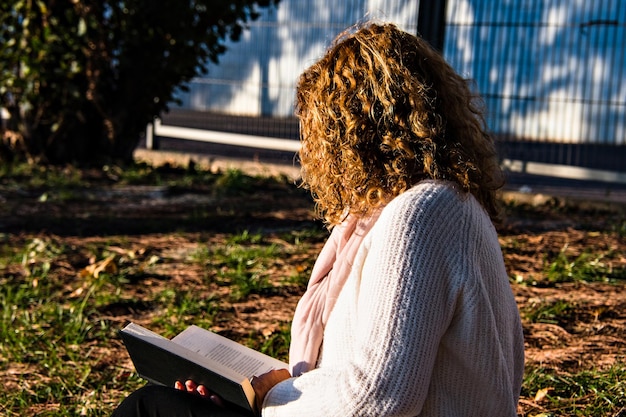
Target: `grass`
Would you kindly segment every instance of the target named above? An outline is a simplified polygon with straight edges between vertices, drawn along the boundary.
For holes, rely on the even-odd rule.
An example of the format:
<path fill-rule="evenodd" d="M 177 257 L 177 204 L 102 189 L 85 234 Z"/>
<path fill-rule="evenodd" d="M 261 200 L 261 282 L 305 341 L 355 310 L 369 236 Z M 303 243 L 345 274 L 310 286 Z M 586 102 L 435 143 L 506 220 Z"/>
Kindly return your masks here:
<path fill-rule="evenodd" d="M 51 168 L 39 165 L 18 163 L 20 164 L 0 164 L 0 184 L 6 187 L 12 187 L 32 191 L 45 189 L 56 194 L 62 194 L 79 187 L 91 186 L 95 184 L 124 186 L 135 185 L 167 186 L 174 187 L 203 187 L 210 186 L 216 193 L 229 193 L 245 191 L 256 185 L 260 179 L 251 177 L 236 169 L 229 169 L 218 175 L 194 165 L 183 167 L 168 165 L 155 166 L 145 163 L 136 163 L 125 167 L 113 166 L 105 166 L 99 169 L 81 169 L 70 165 L 63 167 Z"/>
<path fill-rule="evenodd" d="M 530 322 L 535 323 L 562 324 L 566 324 L 574 322 L 575 318 L 573 314 L 576 310 L 576 306 L 567 301 L 561 299 L 549 302 L 543 301 L 532 303 L 524 308 L 521 312 L 522 316 Z"/>
<path fill-rule="evenodd" d="M 0 329 L 2 369 L 10 375 L 0 396 L 0 409 L 5 416 L 32 415 L 106 415 L 99 403 L 106 403 L 106 392 L 138 385 L 138 378 L 130 376 L 121 379 L 107 368 L 99 369 L 98 365 L 108 340 L 116 335 L 109 322 L 97 319 L 96 310 L 93 300 L 107 298 L 104 294 L 106 287 L 102 278 L 90 282 L 86 291 L 68 294 L 63 282 L 49 274 L 55 259 L 50 257 L 49 245 L 44 245 L 39 241 L 31 241 L 22 250 L 22 260 L 23 274 L 4 276 L 0 282 L 0 302 L 3 306 Z M 46 255 L 41 261 L 33 261 L 33 247 Z M 61 256 L 64 252 L 55 247 L 54 256 Z"/>
<path fill-rule="evenodd" d="M 545 261 L 544 275 L 546 280 L 552 283 L 581 281 L 586 282 L 609 282 L 626 279 L 626 269 L 622 268 L 613 268 L 610 263 L 605 261 L 620 256 L 619 252 L 611 250 L 603 253 L 593 252 L 590 249 L 577 256 L 568 255 L 566 245 L 553 259 Z"/>
<path fill-rule="evenodd" d="M 511 276 L 511 281 L 518 284 L 537 286 L 553 286 L 562 283 L 569 283 L 573 282 L 586 283 L 596 282 L 611 283 L 622 282 L 626 280 L 626 268 L 623 261 L 623 250 L 618 246 L 602 246 L 598 244 L 606 236 L 613 236 L 615 240 L 623 240 L 626 236 L 623 232 L 623 221 L 607 224 L 605 231 L 589 231 L 581 232 L 580 242 L 576 245 L 577 249 L 570 247 L 569 243 L 565 242 L 558 251 L 542 248 L 543 240 L 552 238 L 548 236 L 544 237 L 526 236 L 521 239 L 514 237 L 507 237 L 502 239 L 503 251 L 531 259 L 541 259 L 541 269 L 528 268 L 523 274 L 514 272 Z"/>
<path fill-rule="evenodd" d="M 2 263 L 14 272 L 2 277 L 0 283 L 0 303 L 3 307 L 0 328 L 2 369 L 11 376 L 6 389 L 0 393 L 0 411 L 7 416 L 35 415 L 56 416 L 85 415 L 95 416 L 108 415 L 121 393 L 130 392 L 143 383 L 136 375 L 127 372 L 107 351 L 116 335 L 117 324 L 108 320 L 102 309 L 124 300 L 124 291 L 133 283 L 133 275 L 142 273 L 152 265 L 169 261 L 162 255 L 157 263 L 151 253 L 122 256 L 110 256 L 117 243 L 112 241 L 86 249 L 93 262 L 85 267 L 80 280 L 68 280 L 61 270 L 67 259 L 75 255 L 77 249 L 61 245 L 54 241 L 35 238 L 25 242 L 22 248 L 2 249 Z M 605 415 L 625 407 L 626 367 L 616 366 L 606 370 L 596 370 L 565 374 L 542 368 L 528 369 L 525 378 L 523 395 L 541 399 L 542 408 L 535 415 L 551 416 L 564 415 L 588 416 Z M 238 277 L 241 273 L 247 279 L 271 270 L 276 258 L 291 256 L 307 247 L 307 237 L 296 233 L 282 246 L 260 234 L 246 232 L 225 236 L 223 247 L 200 246 L 188 255 L 187 262 L 221 270 L 215 277 L 220 285 L 227 285 L 237 301 L 255 293 L 261 293 L 271 286 L 269 279 L 262 280 L 263 286 L 255 286 Z M 217 314 L 227 305 L 218 298 L 189 289 L 167 286 L 142 301 L 154 311 L 150 325 L 171 337 L 193 322 L 204 327 L 211 327 Z M 283 360 L 287 356 L 290 326 L 286 323 L 266 337 L 252 333 L 239 341 Z M 537 305 L 527 312 L 527 318 L 535 322 L 569 322 L 572 305 L 559 301 L 552 304 Z M 299 242 L 299 249 L 295 250 L 291 242 Z M 320 235 L 309 233 L 318 240 Z"/>
<path fill-rule="evenodd" d="M 542 405 L 536 409 L 535 417 L 580 416 L 623 416 L 626 409 L 626 366 L 620 365 L 601 371 L 597 370 L 583 371 L 573 374 L 559 373 L 549 369 L 539 368 L 527 370 L 524 380 L 522 395 L 533 398 Z"/>
<path fill-rule="evenodd" d="M 101 247 L 93 244 L 88 248 L 76 248 L 60 245 L 55 240 L 29 239 L 19 248 L 3 247 L 0 260 L 7 270 L 0 278 L 0 302 L 2 314 L 0 325 L 0 344 L 1 371 L 10 377 L 0 395 L 0 414 L 7 416 L 37 415 L 58 416 L 83 415 L 108 415 L 114 403 L 120 400 L 120 393 L 129 392 L 142 384 L 138 377 L 122 368 L 123 364 L 110 349 L 120 325 L 110 313 L 115 306 L 130 306 L 145 311 L 137 316 L 149 319 L 149 326 L 170 338 L 192 323 L 208 328 L 212 327 L 219 312 L 228 311 L 232 302 L 243 301 L 253 294 L 261 294 L 293 284 L 270 279 L 268 271 L 277 270 L 276 259 L 300 255 L 308 247 L 303 241 L 298 247 L 288 243 L 266 242 L 261 235 L 246 232 L 225 237 L 223 248 L 200 246 L 189 254 L 188 263 L 219 271 L 204 282 L 182 285 L 158 285 L 159 289 L 144 295 L 132 292 L 134 298 L 127 298 L 138 278 L 150 273 L 150 268 L 173 260 L 148 253 L 120 256 L 117 242 L 103 242 Z M 240 342 L 285 360 L 289 342 L 289 326 L 284 324 L 270 335 L 250 334 Z M 76 276 L 68 276 L 64 269 L 71 258 L 75 258 L 81 254 L 92 259 Z M 201 289 L 216 282 L 212 292 Z"/>
<path fill-rule="evenodd" d="M 142 385 L 143 381 L 131 371 L 116 332 L 128 319 L 138 320 L 158 332 L 171 336 L 193 323 L 205 327 L 225 327 L 237 309 L 251 309 L 258 299 L 302 290 L 310 273 L 314 256 L 327 233 L 319 228 L 278 232 L 238 231 L 217 236 L 210 234 L 171 234 L 172 243 L 168 251 L 143 244 L 139 238 L 125 235 L 85 240 L 78 246 L 57 236 L 44 234 L 0 235 L 0 373 L 5 388 L 0 391 L 0 416 L 107 416 L 122 397 Z M 564 370 L 534 365 L 526 369 L 522 397 L 534 400 L 525 407 L 528 416 L 574 416 L 623 415 L 625 409 L 626 364 L 618 363 L 610 367 Z M 99 173 L 88 173 L 68 167 L 54 173 L 31 167 L 2 168 L 0 183 L 4 188 L 34 190 L 41 195 L 58 196 L 61 189 L 68 190 L 65 199 L 70 199 L 71 191 L 95 180 L 114 185 L 147 184 L 174 187 L 211 186 L 216 195 L 251 192 L 260 183 L 234 170 L 217 176 L 195 169 L 154 168 L 144 164 L 126 170 L 110 167 Z M 538 259 L 538 269 L 513 274 L 512 285 L 557 286 L 566 283 L 618 283 L 626 278 L 626 272 L 618 261 L 624 253 L 610 247 L 573 251 L 571 246 L 563 244 L 560 251 L 535 251 L 533 241 L 511 237 L 503 245 L 505 256 L 519 255 Z M 289 342 L 289 322 L 278 320 L 269 331 L 251 329 L 235 334 L 239 342 L 281 359 L 286 359 Z M 536 300 L 521 308 L 525 322 L 569 325 L 579 319 L 576 302 L 563 300 Z M 623 219 L 595 232 L 626 237 L 626 223 Z"/>

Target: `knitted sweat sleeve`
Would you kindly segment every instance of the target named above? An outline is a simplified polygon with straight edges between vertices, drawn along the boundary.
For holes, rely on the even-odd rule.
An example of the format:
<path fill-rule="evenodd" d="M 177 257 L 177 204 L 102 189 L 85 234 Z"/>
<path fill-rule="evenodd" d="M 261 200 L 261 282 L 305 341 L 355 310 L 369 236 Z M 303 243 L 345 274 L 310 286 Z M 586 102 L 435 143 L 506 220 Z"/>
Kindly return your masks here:
<path fill-rule="evenodd" d="M 304 416 L 346 417 L 351 416 L 419 416 L 427 405 L 432 408 L 432 387 L 436 365 L 441 359 L 442 340 L 447 330 L 458 318 L 459 310 L 468 311 L 481 308 L 470 305 L 478 298 L 471 296 L 465 298 L 464 293 L 475 292 L 466 287 L 475 285 L 467 277 L 476 274 L 475 262 L 481 255 L 473 244 L 466 244 L 468 239 L 474 239 L 475 221 L 486 218 L 477 202 L 470 204 L 453 187 L 435 182 L 424 182 L 393 200 L 383 211 L 358 252 L 351 274 L 342 291 L 325 330 L 322 358 L 317 369 L 280 383 L 268 393 L 263 410 L 263 417 Z M 457 410 L 462 415 L 472 415 L 471 410 Z"/>

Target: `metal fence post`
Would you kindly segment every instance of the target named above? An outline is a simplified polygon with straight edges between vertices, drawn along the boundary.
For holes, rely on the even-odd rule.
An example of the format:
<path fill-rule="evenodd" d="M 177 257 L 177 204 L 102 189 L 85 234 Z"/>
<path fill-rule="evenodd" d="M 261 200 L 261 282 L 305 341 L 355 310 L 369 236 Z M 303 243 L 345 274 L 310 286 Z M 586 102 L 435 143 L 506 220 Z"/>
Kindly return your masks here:
<path fill-rule="evenodd" d="M 417 30 L 418 34 L 427 41 L 437 50 L 441 52 L 443 51 L 445 31 L 445 25 L 447 0 L 420 0 L 419 4 Z"/>
<path fill-rule="evenodd" d="M 150 150 L 158 150 L 158 138 L 156 135 L 156 125 L 159 118 L 155 118 L 153 121 L 146 126 L 146 148 Z"/>

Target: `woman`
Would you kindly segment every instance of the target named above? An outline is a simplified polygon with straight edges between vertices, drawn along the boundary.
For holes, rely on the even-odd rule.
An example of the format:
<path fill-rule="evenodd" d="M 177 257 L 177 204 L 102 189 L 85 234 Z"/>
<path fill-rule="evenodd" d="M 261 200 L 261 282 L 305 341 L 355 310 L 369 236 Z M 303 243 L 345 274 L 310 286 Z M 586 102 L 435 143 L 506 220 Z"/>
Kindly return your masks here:
<path fill-rule="evenodd" d="M 468 85 L 426 42 L 389 24 L 369 23 L 339 36 L 324 56 L 301 75 L 297 89 L 297 113 L 301 123 L 301 158 L 303 183 L 312 192 L 318 211 L 333 230 L 314 267 L 309 286 L 295 312 L 290 353 L 291 375 L 272 373 L 254 381 L 263 416 L 515 416 L 523 371 L 523 337 L 518 311 L 509 283 L 493 221 L 498 220 L 497 190 L 503 185 L 493 142 L 486 131 L 480 109 Z M 202 410 L 213 416 L 210 405 L 185 405 L 192 397 L 180 390 L 174 408 Z M 191 380 L 178 388 L 208 397 L 210 387 L 197 387 Z M 160 408 L 153 396 L 137 394 L 133 404 L 150 403 L 156 410 Z"/>

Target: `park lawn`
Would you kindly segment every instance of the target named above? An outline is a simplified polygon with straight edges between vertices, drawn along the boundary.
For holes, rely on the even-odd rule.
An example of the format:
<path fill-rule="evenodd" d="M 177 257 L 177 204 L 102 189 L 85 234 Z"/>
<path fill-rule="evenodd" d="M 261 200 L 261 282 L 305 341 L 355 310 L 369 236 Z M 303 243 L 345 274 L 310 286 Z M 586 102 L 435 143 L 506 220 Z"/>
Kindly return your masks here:
<path fill-rule="evenodd" d="M 303 291 L 315 258 L 328 234 L 320 222 L 313 220 L 313 205 L 307 193 L 284 176 L 251 176 L 235 169 L 217 173 L 202 169 L 140 164 L 129 169 L 109 168 L 97 171 L 18 167 L 4 172 L 0 184 L 0 280 L 0 374 L 4 388 L 0 393 L 0 414 L 8 416 L 107 416 L 121 399 L 144 383 L 136 374 L 116 332 L 129 321 L 134 321 L 170 337 L 192 323 L 206 327 L 281 359 L 285 359 L 289 342 L 289 323 L 296 303 Z M 626 209 L 620 205 L 586 204 L 551 197 L 533 205 L 506 195 L 506 219 L 498 229 L 512 287 L 520 308 L 526 340 L 527 366 L 519 409 L 519 416 L 618 416 L 626 411 L 626 294 Z"/>

